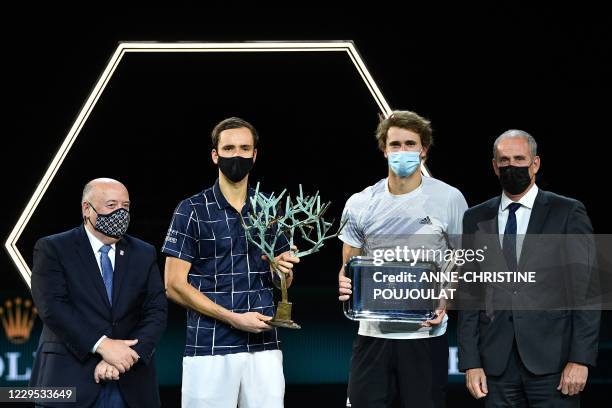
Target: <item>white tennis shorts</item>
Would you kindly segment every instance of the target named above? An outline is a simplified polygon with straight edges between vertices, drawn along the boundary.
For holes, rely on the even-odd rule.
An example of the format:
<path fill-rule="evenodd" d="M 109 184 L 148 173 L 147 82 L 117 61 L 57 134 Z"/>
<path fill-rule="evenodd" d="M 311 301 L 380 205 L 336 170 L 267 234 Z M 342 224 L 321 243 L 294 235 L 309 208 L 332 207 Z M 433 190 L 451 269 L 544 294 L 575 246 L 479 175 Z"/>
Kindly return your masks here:
<path fill-rule="evenodd" d="M 283 408 L 285 384 L 282 362 L 282 353 L 279 349 L 255 352 L 246 352 L 224 355 L 183 357 L 182 398 L 182 408 L 188 408 L 264 408 Z"/>

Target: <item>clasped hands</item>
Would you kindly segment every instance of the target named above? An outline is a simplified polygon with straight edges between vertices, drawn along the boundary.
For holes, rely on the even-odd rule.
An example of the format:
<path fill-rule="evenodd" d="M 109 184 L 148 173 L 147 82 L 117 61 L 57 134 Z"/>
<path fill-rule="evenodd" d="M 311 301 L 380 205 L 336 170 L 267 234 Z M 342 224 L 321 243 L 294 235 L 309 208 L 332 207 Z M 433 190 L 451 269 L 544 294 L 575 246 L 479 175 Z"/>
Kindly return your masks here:
<path fill-rule="evenodd" d="M 94 371 L 94 382 L 118 380 L 120 374 L 124 374 L 138 361 L 140 357 L 132 347 L 138 343 L 138 339 L 127 340 L 104 338 L 95 351 L 102 356 L 102 360 L 97 365 Z"/>

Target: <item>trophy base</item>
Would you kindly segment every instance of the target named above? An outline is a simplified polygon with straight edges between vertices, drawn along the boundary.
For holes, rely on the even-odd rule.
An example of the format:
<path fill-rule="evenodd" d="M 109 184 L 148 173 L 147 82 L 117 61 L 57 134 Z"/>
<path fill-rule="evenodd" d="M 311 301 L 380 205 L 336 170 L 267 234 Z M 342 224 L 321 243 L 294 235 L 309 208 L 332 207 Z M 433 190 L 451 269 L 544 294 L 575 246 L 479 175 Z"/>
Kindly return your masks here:
<path fill-rule="evenodd" d="M 286 302 L 280 301 L 278 304 L 275 316 L 272 320 L 265 322 L 268 324 L 275 327 L 280 327 L 294 329 L 301 329 L 301 327 L 291 319 L 291 308 L 292 304 L 290 302 Z"/>

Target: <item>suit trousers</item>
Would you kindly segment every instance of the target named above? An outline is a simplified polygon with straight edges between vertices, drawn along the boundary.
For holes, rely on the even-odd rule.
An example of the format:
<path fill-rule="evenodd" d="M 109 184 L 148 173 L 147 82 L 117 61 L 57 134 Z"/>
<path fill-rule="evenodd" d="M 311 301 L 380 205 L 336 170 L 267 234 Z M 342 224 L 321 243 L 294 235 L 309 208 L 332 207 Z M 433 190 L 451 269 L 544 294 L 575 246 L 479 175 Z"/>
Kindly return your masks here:
<path fill-rule="evenodd" d="M 535 375 L 528 371 L 522 362 L 515 341 L 514 343 L 507 364 L 506 368 L 500 376 L 487 376 L 488 394 L 485 398 L 485 408 L 492 408 L 575 408 L 580 407 L 580 395 L 566 396 L 557 390 L 562 373 L 557 373 L 542 375 Z"/>
<path fill-rule="evenodd" d="M 102 385 L 101 390 L 92 408 L 128 408 L 122 396 L 116 381 L 111 381 L 107 382 L 103 382 Z M 35 408 L 45 408 L 45 405 L 35 404 Z"/>

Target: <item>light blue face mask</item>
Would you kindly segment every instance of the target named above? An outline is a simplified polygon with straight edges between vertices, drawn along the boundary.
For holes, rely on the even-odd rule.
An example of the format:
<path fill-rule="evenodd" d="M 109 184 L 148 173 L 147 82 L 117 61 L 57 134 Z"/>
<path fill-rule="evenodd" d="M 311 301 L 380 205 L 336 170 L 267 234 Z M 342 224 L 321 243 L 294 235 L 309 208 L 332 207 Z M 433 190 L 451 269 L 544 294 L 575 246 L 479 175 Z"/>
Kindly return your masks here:
<path fill-rule="evenodd" d="M 396 152 L 388 153 L 388 162 L 391 169 L 397 176 L 402 177 L 406 177 L 411 175 L 419 168 L 420 164 L 420 151 L 402 151 Z"/>

